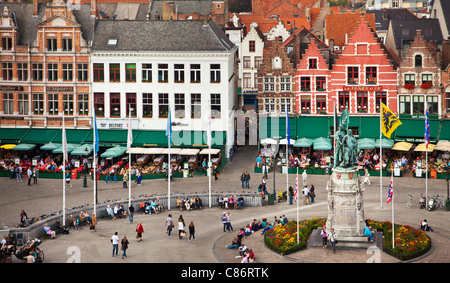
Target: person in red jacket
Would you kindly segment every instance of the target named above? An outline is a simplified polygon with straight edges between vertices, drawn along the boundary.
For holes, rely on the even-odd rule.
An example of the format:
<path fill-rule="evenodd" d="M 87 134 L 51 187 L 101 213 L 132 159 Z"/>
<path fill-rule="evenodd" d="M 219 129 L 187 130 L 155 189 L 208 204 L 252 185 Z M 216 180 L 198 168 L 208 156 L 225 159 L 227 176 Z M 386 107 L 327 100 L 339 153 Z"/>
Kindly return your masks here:
<path fill-rule="evenodd" d="M 144 231 L 143 227 L 141 223 L 142 222 L 138 222 L 136 229 L 137 234 L 137 238 L 138 242 L 142 241 L 142 234 Z"/>

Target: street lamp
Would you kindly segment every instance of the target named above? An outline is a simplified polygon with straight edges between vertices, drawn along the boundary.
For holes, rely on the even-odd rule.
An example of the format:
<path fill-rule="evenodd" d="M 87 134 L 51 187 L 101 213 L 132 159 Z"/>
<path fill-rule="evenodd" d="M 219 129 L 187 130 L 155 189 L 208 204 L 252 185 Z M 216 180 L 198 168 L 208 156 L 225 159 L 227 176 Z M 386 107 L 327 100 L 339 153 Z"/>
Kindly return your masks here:
<path fill-rule="evenodd" d="M 84 162 L 83 169 L 84 173 L 84 177 L 83 186 L 85 188 L 87 188 L 87 162 Z M 87 156 L 89 151 L 87 147 L 86 147 L 84 151 L 85 151 L 85 156 Z"/>

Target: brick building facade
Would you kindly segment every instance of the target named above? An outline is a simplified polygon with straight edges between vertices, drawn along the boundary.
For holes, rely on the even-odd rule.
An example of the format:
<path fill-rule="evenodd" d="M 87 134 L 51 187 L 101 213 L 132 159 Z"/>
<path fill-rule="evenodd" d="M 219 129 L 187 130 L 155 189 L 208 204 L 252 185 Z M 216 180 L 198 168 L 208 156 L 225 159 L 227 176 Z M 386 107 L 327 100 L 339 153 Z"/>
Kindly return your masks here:
<path fill-rule="evenodd" d="M 33 127 L 61 127 L 63 114 L 67 117 L 66 125 L 76 127 L 90 127 L 89 108 L 89 95 L 90 91 L 88 41 L 89 40 L 90 6 L 83 6 L 76 11 L 62 1 L 56 0 L 45 5 L 34 2 L 33 4 L 15 3 L 1 3 L 0 8 L 2 12 L 1 20 L 2 26 L 0 35 L 2 40 L 0 82 L 0 126 Z M 80 22 L 76 18 L 84 18 Z"/>

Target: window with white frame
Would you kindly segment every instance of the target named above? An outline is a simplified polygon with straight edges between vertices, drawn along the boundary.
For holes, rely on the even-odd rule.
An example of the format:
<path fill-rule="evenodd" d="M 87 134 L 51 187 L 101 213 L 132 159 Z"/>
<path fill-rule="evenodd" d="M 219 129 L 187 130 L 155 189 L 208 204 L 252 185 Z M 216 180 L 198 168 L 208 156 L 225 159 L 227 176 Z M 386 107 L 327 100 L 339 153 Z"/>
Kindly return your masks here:
<path fill-rule="evenodd" d="M 283 92 L 290 92 L 291 90 L 291 77 L 280 77 L 280 91 Z"/>
<path fill-rule="evenodd" d="M 184 64 L 175 64 L 174 67 L 174 80 L 176 83 L 180 83 L 184 82 L 185 78 L 184 73 Z"/>
<path fill-rule="evenodd" d="M 280 111 L 281 113 L 285 113 L 286 115 L 286 108 L 287 106 L 287 110 L 289 114 L 291 111 L 291 99 L 289 98 L 281 98 L 280 101 Z"/>
<path fill-rule="evenodd" d="M 439 113 L 439 96 L 431 95 L 426 97 L 427 103 L 427 107 L 430 115 L 438 115 Z"/>
<path fill-rule="evenodd" d="M 175 98 L 175 118 L 185 118 L 185 94 L 183 93 L 176 93 L 174 94 Z"/>
<path fill-rule="evenodd" d="M 264 109 L 266 113 L 270 113 L 275 112 L 275 99 L 273 98 L 265 98 L 264 101 Z"/>
<path fill-rule="evenodd" d="M 191 96 L 191 118 L 201 118 L 201 94 L 199 93 L 192 93 Z"/>
<path fill-rule="evenodd" d="M 64 112 L 63 110 L 64 115 L 73 115 L 74 111 L 74 105 L 73 94 L 63 94 L 63 102 Z"/>
<path fill-rule="evenodd" d="M 152 118 L 153 114 L 153 112 L 152 93 L 142 93 L 142 117 L 145 118 Z"/>
<path fill-rule="evenodd" d="M 48 94 L 48 114 L 51 115 L 58 115 L 58 106 L 59 108 L 58 101 L 58 94 Z"/>
<path fill-rule="evenodd" d="M 11 63 L 2 63 L 3 80 L 12 80 L 13 78 L 13 64 Z"/>
<path fill-rule="evenodd" d="M 88 64 L 84 63 L 81 63 L 77 64 L 77 78 L 79 82 L 86 81 L 88 81 Z"/>
<path fill-rule="evenodd" d="M 243 73 L 243 88 L 251 88 L 251 73 Z"/>
<path fill-rule="evenodd" d="M 21 81 L 27 81 L 28 79 L 28 64 L 26 63 L 19 63 L 17 64 L 18 72 L 18 80 Z"/>
<path fill-rule="evenodd" d="M 190 82 L 193 83 L 200 83 L 201 79 L 200 74 L 201 76 L 200 68 L 200 64 L 191 64 L 190 67 Z"/>
<path fill-rule="evenodd" d="M 13 114 L 14 106 L 13 93 L 5 93 L 3 94 L 4 110 L 4 114 Z"/>
<path fill-rule="evenodd" d="M 142 64 L 142 82 L 152 82 L 152 64 Z"/>
<path fill-rule="evenodd" d="M 217 83 L 221 81 L 220 64 L 210 64 L 210 82 Z"/>
<path fill-rule="evenodd" d="M 89 114 L 89 95 L 87 94 L 78 94 L 77 102 L 78 108 L 78 115 L 80 115 L 85 116 Z"/>
<path fill-rule="evenodd" d="M 218 93 L 214 94 L 211 94 L 211 118 L 220 118 L 221 116 L 221 95 Z"/>
<path fill-rule="evenodd" d="M 275 91 L 275 78 L 273 77 L 264 77 L 264 91 L 267 92 L 271 92 Z"/>
<path fill-rule="evenodd" d="M 72 81 L 73 79 L 73 64 L 69 63 L 64 63 L 63 65 L 62 63 L 63 69 L 63 81 Z"/>
<path fill-rule="evenodd" d="M 47 80 L 50 81 L 57 81 L 58 79 L 58 64 L 52 63 L 48 64 L 47 65 Z"/>
<path fill-rule="evenodd" d="M 34 93 L 33 96 L 33 111 L 34 115 L 43 115 L 44 113 L 44 94 L 40 93 Z"/>
<path fill-rule="evenodd" d="M 20 93 L 18 94 L 19 110 L 19 115 L 28 115 L 29 96 L 28 94 L 29 93 Z"/>
<path fill-rule="evenodd" d="M 159 93 L 158 96 L 159 117 L 160 118 L 168 118 L 169 108 L 169 94 L 167 93 Z"/>
<path fill-rule="evenodd" d="M 399 95 L 399 114 L 403 114 L 410 115 L 411 113 L 411 97 L 408 95 Z"/>
<path fill-rule="evenodd" d="M 168 82 L 168 64 L 158 64 L 158 82 Z"/>

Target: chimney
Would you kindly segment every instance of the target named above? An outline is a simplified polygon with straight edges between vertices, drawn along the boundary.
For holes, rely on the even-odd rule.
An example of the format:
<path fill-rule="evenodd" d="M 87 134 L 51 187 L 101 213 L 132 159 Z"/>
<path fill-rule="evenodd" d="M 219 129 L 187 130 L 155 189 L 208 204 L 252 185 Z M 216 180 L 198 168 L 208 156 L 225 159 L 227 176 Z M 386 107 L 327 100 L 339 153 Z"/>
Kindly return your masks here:
<path fill-rule="evenodd" d="M 91 17 L 96 17 L 97 13 L 97 0 L 91 0 Z"/>
<path fill-rule="evenodd" d="M 387 20 L 387 10 L 385 7 L 382 12 L 382 18 L 383 20 Z"/>
<path fill-rule="evenodd" d="M 33 16 L 37 16 L 38 14 L 38 0 L 33 0 Z"/>

